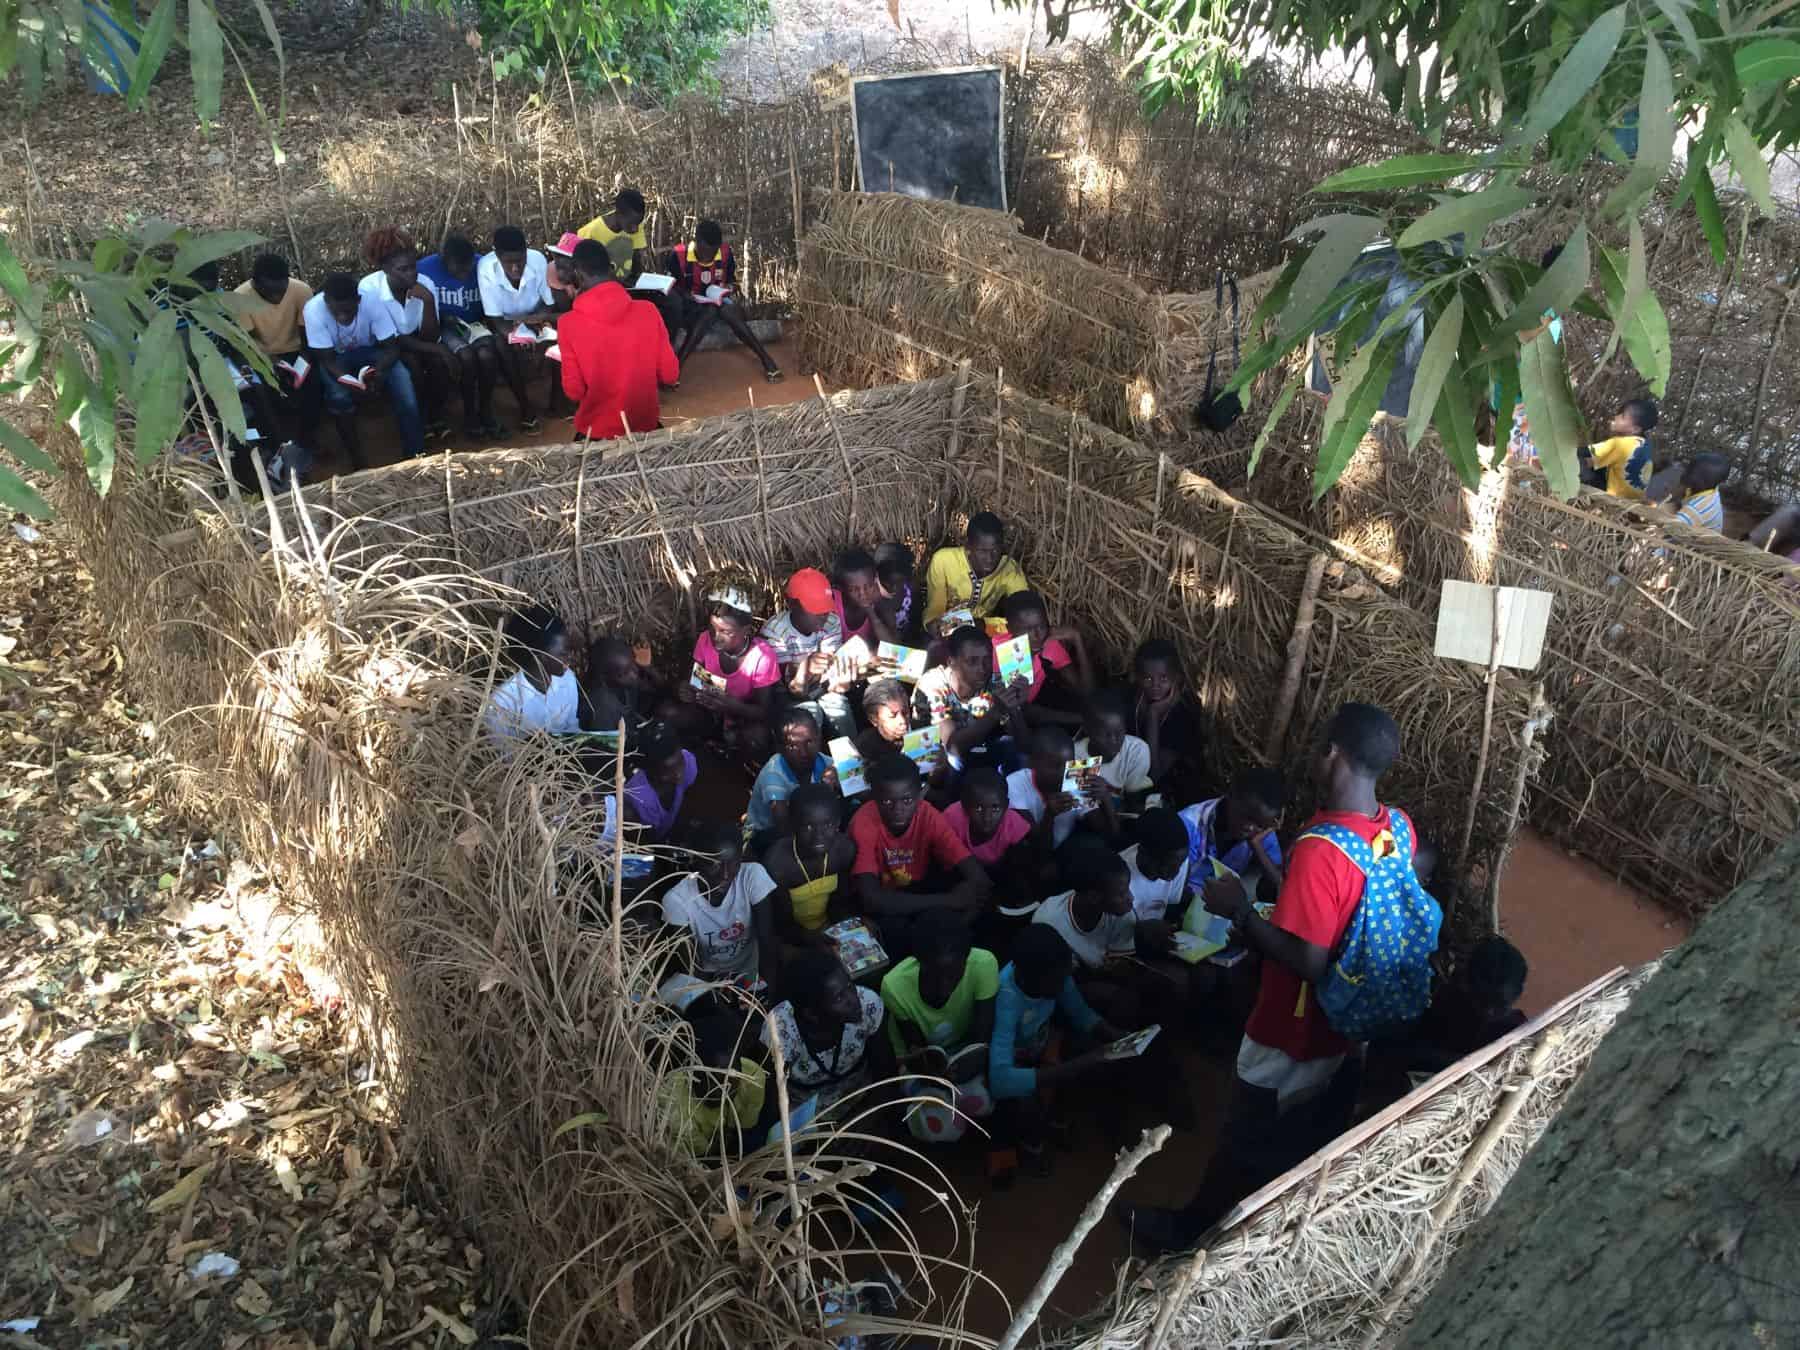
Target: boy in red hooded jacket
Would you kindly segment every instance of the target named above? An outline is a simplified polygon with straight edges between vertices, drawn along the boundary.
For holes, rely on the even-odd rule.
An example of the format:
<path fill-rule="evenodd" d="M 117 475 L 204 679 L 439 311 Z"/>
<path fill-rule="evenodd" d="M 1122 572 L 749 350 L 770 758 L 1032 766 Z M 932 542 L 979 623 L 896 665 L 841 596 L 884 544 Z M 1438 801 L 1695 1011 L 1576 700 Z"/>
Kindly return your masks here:
<path fill-rule="evenodd" d="M 571 254 L 580 289 L 570 310 L 559 319 L 558 330 L 563 390 L 577 405 L 574 422 L 578 436 L 601 440 L 654 430 L 660 425 L 659 384 L 676 385 L 680 371 L 659 310 L 647 301 L 633 299 L 615 277 L 604 245 L 584 239 Z"/>

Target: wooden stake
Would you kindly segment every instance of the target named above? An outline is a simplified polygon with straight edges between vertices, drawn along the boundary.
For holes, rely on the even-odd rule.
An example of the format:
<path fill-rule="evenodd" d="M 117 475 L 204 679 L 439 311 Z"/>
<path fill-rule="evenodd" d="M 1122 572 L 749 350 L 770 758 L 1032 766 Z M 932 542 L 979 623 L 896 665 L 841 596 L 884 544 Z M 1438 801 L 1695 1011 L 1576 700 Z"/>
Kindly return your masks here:
<path fill-rule="evenodd" d="M 1145 1160 L 1160 1150 L 1171 1134 L 1170 1126 L 1164 1124 L 1144 1132 L 1138 1144 L 1119 1158 L 1111 1175 L 1081 1213 L 1069 1235 L 1054 1250 L 1045 1268 L 998 1343 L 996 1350 L 1016 1350 L 1041 1311 L 1057 1284 L 1072 1264 L 1080 1245 L 1105 1214 L 1114 1196 Z"/>
<path fill-rule="evenodd" d="M 1328 559 L 1326 554 L 1319 552 L 1311 557 L 1299 598 L 1293 630 L 1287 648 L 1287 658 L 1281 684 L 1278 690 L 1262 754 L 1265 763 L 1278 765 L 1291 722 L 1310 645 L 1310 637 L 1314 622 L 1317 598 Z"/>
<path fill-rule="evenodd" d="M 960 449 L 961 424 L 971 379 L 971 361 L 966 358 L 958 362 L 956 383 L 953 388 L 948 417 L 944 471 L 939 493 L 939 503 L 946 517 L 942 528 L 947 534 L 950 487 Z"/>
<path fill-rule="evenodd" d="M 584 439 L 579 460 L 574 507 L 574 559 L 578 587 L 585 599 L 587 592 L 582 543 L 582 518 L 586 468 L 592 443 L 591 439 Z M 445 471 L 447 492 L 449 481 L 449 448 L 445 449 Z"/>
<path fill-rule="evenodd" d="M 749 421 L 756 465 L 758 505 L 761 521 L 764 557 L 773 561 L 775 555 L 773 547 L 768 505 L 768 483 L 758 422 L 755 416 L 754 387 L 747 387 Z"/>
<path fill-rule="evenodd" d="M 1173 1287 L 1164 1298 L 1145 1350 L 1161 1350 L 1173 1325 L 1175 1318 L 1206 1264 L 1208 1253 L 1204 1247 L 1194 1251 L 1192 1259 L 1183 1267 Z"/>
<path fill-rule="evenodd" d="M 1490 750 L 1504 620 L 1504 591 L 1496 585 L 1493 589 L 1492 622 L 1490 644 L 1490 658 L 1487 672 L 1482 730 L 1474 773 L 1472 778 L 1458 852 L 1452 876 L 1459 888 L 1463 881 Z"/>
<path fill-rule="evenodd" d="M 622 716 L 617 728 L 618 740 L 615 763 L 614 829 L 614 869 L 612 881 L 612 955 L 614 988 L 618 997 L 624 997 L 623 915 L 623 872 L 626 824 L 624 814 L 626 721 Z"/>
<path fill-rule="evenodd" d="M 824 389 L 821 378 L 815 373 L 813 379 L 827 420 L 841 456 L 849 493 L 848 534 L 851 539 L 857 538 L 858 491 L 850 454 L 836 419 L 832 412 L 829 398 Z"/>
<path fill-rule="evenodd" d="M 1078 419 L 1076 414 L 1071 413 L 1067 439 L 1067 452 L 1065 474 L 1065 496 L 1062 525 L 1062 556 L 1059 562 L 1059 573 L 1065 575 L 1072 564 L 1070 534 L 1072 523 L 1075 476 L 1076 436 Z"/>
<path fill-rule="evenodd" d="M 1488 883 L 1489 931 L 1498 933 L 1500 929 L 1500 897 L 1502 876 L 1514 844 L 1522 813 L 1527 785 L 1542 756 L 1535 746 L 1537 738 L 1550 724 L 1555 714 L 1546 697 L 1544 682 L 1540 681 L 1534 686 L 1520 740 L 1520 755 L 1510 795 L 1507 824 L 1500 847 L 1492 863 Z"/>
<path fill-rule="evenodd" d="M 1152 540 L 1160 542 L 1160 528 L 1169 455 L 1165 451 L 1159 453 L 1150 533 Z M 1156 563 L 1147 555 L 1144 560 L 1143 579 L 1139 589 L 1146 597 L 1151 594 L 1151 586 L 1155 578 Z M 1140 642 L 1148 626 L 1153 607 L 1152 602 L 1147 598 L 1134 631 L 1134 636 Z M 1158 549 L 1160 557 L 1167 549 Z"/>
<path fill-rule="evenodd" d="M 996 495 L 998 497 L 1005 481 L 1006 473 L 1005 443 L 1003 434 L 1004 418 L 1003 408 L 1004 400 L 1004 369 L 997 367 L 996 382 L 995 428 L 994 432 L 997 452 Z"/>

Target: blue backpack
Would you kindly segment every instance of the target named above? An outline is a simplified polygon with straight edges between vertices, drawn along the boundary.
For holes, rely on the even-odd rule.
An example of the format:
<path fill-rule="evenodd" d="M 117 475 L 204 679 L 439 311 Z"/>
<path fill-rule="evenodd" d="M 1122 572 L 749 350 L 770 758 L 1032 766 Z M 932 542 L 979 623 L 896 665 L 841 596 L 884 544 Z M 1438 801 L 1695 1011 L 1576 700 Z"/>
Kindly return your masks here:
<path fill-rule="evenodd" d="M 1429 1003 L 1432 974 L 1430 959 L 1437 948 L 1442 918 L 1441 905 L 1423 888 L 1413 867 L 1414 842 L 1409 820 L 1397 811 L 1391 813 L 1393 846 L 1378 857 L 1371 843 L 1344 826 L 1325 822 L 1307 829 L 1300 838 L 1315 836 L 1337 847 L 1365 876 L 1364 892 L 1324 977 L 1316 987 L 1319 1005 L 1333 1029 L 1350 1040 L 1366 1040 L 1376 1033 L 1420 1018 Z M 1374 842 L 1385 844 L 1384 834 Z"/>

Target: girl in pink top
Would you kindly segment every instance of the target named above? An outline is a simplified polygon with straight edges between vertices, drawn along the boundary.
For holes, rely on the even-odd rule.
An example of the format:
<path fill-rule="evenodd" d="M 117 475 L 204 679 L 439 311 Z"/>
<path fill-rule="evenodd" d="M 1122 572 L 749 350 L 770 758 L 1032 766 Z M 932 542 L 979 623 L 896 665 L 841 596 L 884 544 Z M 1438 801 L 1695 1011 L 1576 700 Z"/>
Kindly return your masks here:
<path fill-rule="evenodd" d="M 1027 590 L 1007 595 L 1001 607 L 1010 635 L 1028 637 L 1032 652 L 1032 679 L 1027 695 L 1027 721 L 1033 726 L 1049 723 L 1077 727 L 1083 722 L 1079 704 L 1093 688 L 1090 667 L 1080 633 L 1070 626 L 1051 628 L 1043 599 L 1035 592 Z M 1048 707 L 1038 704 L 1050 670 L 1059 672 L 1074 698 L 1075 708 Z"/>
<path fill-rule="evenodd" d="M 1032 827 L 1022 814 L 1009 808 L 1005 784 L 995 769 L 977 765 L 966 772 L 962 782 L 959 800 L 944 811 L 944 821 L 975 858 L 991 871 L 1004 860 L 1009 850 L 1029 837 Z"/>
<path fill-rule="evenodd" d="M 733 591 L 729 599 L 713 596 L 707 630 L 698 635 L 692 654 L 695 664 L 724 680 L 724 688 L 683 686 L 679 692 L 682 700 L 694 702 L 718 719 L 728 743 L 734 742 L 745 755 L 759 764 L 768 757 L 769 725 L 774 693 L 781 680 L 780 662 L 770 645 L 758 636 L 756 619 L 732 602 L 743 598 Z"/>
<path fill-rule="evenodd" d="M 902 636 L 895 612 L 896 602 L 885 594 L 879 582 L 875 558 L 862 549 L 850 549 L 839 555 L 833 569 L 835 585 L 833 599 L 846 642 L 860 636 L 872 652 L 881 641 L 900 643 Z"/>

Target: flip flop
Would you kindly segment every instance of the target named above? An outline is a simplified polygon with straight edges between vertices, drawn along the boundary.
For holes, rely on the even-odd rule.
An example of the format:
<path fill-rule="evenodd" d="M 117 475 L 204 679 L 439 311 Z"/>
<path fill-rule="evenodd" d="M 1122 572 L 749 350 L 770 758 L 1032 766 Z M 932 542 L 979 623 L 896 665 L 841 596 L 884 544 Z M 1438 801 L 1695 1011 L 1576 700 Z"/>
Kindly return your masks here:
<path fill-rule="evenodd" d="M 771 367 L 764 371 L 766 382 L 773 383 L 781 382 L 785 377 L 784 372 L 778 367 Z"/>

